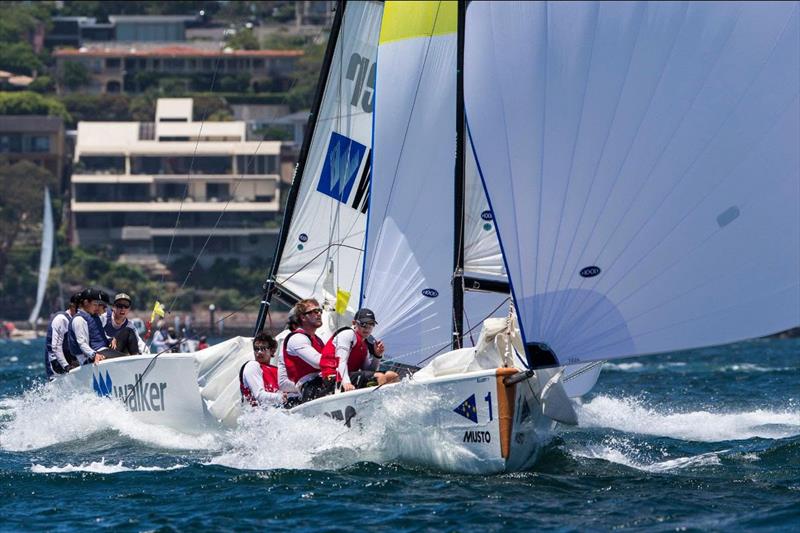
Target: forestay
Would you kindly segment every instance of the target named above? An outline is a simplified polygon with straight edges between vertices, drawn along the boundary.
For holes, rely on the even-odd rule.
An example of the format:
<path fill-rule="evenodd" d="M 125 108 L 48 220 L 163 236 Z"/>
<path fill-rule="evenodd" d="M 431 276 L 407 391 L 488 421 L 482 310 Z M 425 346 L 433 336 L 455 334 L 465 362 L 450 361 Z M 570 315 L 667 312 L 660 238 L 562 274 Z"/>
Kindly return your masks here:
<path fill-rule="evenodd" d="M 336 294 L 329 294 L 332 288 L 335 292 L 352 294 L 347 307 L 353 312 L 358 303 L 357 292 L 360 288 L 370 173 L 370 160 L 377 46 L 383 5 L 379 2 L 347 2 L 345 8 L 315 127 L 301 176 L 294 176 L 300 183 L 296 202 L 286 236 L 276 275 L 277 283 L 297 296 L 335 299 Z"/>
<path fill-rule="evenodd" d="M 800 170 L 799 43 L 798 3 L 584 3 L 472 2 L 467 11 L 465 57 L 465 103 L 472 144 L 498 229 L 529 358 L 534 366 L 575 363 L 718 344 L 780 331 L 800 324 Z"/>
<path fill-rule="evenodd" d="M 452 343 L 452 299 L 455 137 L 456 53 L 457 2 L 386 2 L 380 39 L 374 136 L 374 179 L 371 192 L 363 293 L 363 304 L 375 311 L 379 323 L 375 334 L 386 342 L 392 358 L 413 364 Z"/>

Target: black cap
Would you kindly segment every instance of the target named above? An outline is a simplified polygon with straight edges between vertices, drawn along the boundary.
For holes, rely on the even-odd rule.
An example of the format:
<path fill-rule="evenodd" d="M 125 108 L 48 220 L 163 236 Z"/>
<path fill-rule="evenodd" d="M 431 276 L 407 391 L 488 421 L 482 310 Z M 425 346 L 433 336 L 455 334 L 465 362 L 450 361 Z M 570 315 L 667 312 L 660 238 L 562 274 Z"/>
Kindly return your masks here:
<path fill-rule="evenodd" d="M 357 311 L 354 316 L 354 320 L 362 323 L 366 323 L 371 322 L 377 324 L 374 312 L 367 308 L 362 308 Z"/>
<path fill-rule="evenodd" d="M 99 290 L 90 287 L 83 290 L 80 294 L 80 301 L 87 300 L 100 300 L 101 296 Z"/>
<path fill-rule="evenodd" d="M 80 305 L 82 291 L 81 291 L 74 293 L 70 298 L 70 304 L 72 304 L 78 306 Z"/>
<path fill-rule="evenodd" d="M 106 305 L 110 305 L 110 298 L 108 294 L 104 291 L 100 290 L 99 293 L 99 300 Z"/>

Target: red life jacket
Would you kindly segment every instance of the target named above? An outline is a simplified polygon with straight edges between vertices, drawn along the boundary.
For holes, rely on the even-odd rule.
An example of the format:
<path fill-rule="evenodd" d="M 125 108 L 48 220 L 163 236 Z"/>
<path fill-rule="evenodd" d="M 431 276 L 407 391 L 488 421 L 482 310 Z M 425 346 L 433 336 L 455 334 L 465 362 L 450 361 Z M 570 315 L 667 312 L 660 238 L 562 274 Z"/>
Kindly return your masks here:
<path fill-rule="evenodd" d="M 335 356 L 336 348 L 334 341 L 335 337 L 342 332 L 353 328 L 349 327 L 338 329 L 325 345 L 322 351 L 322 356 L 320 362 L 321 376 L 325 378 L 335 375 L 337 381 L 341 381 L 342 377 L 337 370 L 340 362 L 338 357 Z M 348 372 L 352 372 L 361 369 L 366 359 L 368 352 L 367 344 L 362 336 L 353 330 L 356 336 L 356 342 L 350 352 L 347 362 L 347 368 Z"/>
<path fill-rule="evenodd" d="M 269 392 L 277 392 L 279 388 L 278 382 L 277 367 L 267 364 L 259 363 L 262 371 L 264 389 Z M 253 396 L 252 393 L 245 383 L 243 377 L 244 368 L 251 361 L 248 361 L 242 365 L 239 372 L 240 390 L 242 397 L 242 403 L 246 400 L 253 406 L 257 405 L 257 402 Z"/>
<path fill-rule="evenodd" d="M 295 383 L 308 374 L 317 373 L 319 369 L 311 365 L 300 357 L 288 353 L 288 342 L 291 337 L 296 334 L 302 334 L 309 338 L 313 347 L 316 351 L 321 353 L 324 346 L 323 341 L 316 335 L 312 336 L 300 328 L 297 328 L 284 338 L 283 347 L 284 364 L 286 368 L 288 379 Z"/>

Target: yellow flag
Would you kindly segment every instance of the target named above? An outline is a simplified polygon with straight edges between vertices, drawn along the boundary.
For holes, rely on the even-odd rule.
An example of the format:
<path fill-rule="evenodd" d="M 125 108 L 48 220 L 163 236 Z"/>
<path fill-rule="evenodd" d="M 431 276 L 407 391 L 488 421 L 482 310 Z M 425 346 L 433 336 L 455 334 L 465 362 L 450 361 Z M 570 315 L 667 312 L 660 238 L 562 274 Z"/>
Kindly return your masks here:
<path fill-rule="evenodd" d="M 346 312 L 348 303 L 350 298 L 350 292 L 345 291 L 341 289 L 337 289 L 337 293 L 335 309 L 338 315 L 342 315 Z"/>
<path fill-rule="evenodd" d="M 152 323 L 155 319 L 156 314 L 160 317 L 164 317 L 165 315 L 165 310 L 162 304 L 158 301 L 156 301 L 151 315 L 151 321 Z"/>

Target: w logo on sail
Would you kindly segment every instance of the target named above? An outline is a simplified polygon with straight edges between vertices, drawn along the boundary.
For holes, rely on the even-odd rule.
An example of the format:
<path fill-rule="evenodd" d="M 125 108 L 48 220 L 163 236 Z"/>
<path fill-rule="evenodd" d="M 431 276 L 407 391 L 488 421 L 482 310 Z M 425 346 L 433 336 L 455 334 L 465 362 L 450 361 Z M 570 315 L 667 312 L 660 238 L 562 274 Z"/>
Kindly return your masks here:
<path fill-rule="evenodd" d="M 93 389 L 98 396 L 103 397 L 107 397 L 111 395 L 112 391 L 112 381 L 107 370 L 104 379 L 100 371 L 98 376 L 93 373 Z"/>
<path fill-rule="evenodd" d="M 352 205 L 349 200 L 367 150 L 366 146 L 336 132 L 331 132 L 331 137 L 317 188 L 318 191 L 342 203 L 349 205 L 354 209 L 366 212 L 368 196 L 368 190 L 370 167 L 368 158 L 361 175 Z"/>

